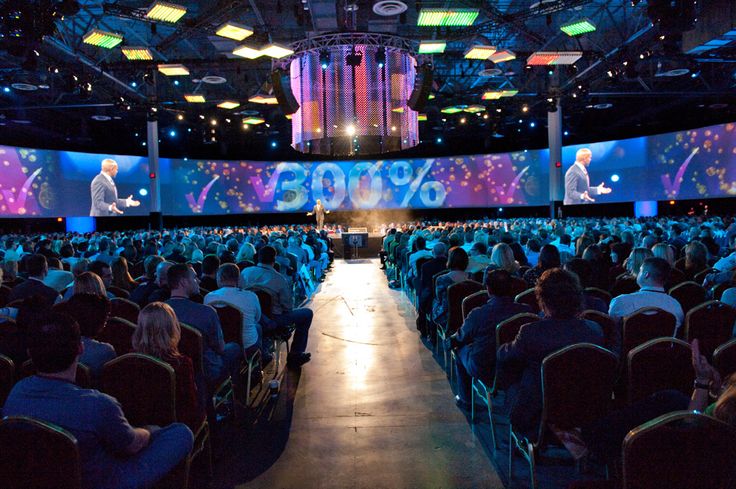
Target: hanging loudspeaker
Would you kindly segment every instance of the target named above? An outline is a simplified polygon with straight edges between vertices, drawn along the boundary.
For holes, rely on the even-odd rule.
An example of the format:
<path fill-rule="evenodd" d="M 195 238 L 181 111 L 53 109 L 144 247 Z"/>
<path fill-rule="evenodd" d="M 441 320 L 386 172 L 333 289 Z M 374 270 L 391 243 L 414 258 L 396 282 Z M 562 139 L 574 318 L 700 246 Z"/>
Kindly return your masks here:
<path fill-rule="evenodd" d="M 427 64 L 424 64 L 418 67 L 413 90 L 408 101 L 408 106 L 413 110 L 417 112 L 423 111 L 428 100 L 432 86 L 433 80 L 433 73 L 431 65 Z"/>
<path fill-rule="evenodd" d="M 273 92 L 283 112 L 287 115 L 293 114 L 299 109 L 300 105 L 295 98 L 291 89 L 290 78 L 290 74 L 287 70 L 277 69 L 271 73 Z"/>

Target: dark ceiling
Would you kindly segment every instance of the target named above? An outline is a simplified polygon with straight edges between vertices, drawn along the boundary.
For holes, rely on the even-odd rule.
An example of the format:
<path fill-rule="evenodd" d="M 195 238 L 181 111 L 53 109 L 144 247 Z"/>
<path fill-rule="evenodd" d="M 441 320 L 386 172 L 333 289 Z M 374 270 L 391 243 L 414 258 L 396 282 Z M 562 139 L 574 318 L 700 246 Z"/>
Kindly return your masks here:
<path fill-rule="evenodd" d="M 153 23 L 141 18 L 150 1 L 42 0 L 6 0 L 0 8 L 4 35 L 0 44 L 0 144 L 111 153 L 145 153 L 146 118 L 153 106 L 158 109 L 162 156 L 267 159 L 307 159 L 290 148 L 290 123 L 277 106 L 265 106 L 246 102 L 269 81 L 271 58 L 248 60 L 231 55 L 238 43 L 215 35 L 215 29 L 229 19 L 255 28 L 245 44 L 290 43 L 321 33 L 353 31 L 387 33 L 414 40 L 447 39 L 447 52 L 433 56 L 435 97 L 426 108 L 428 120 L 420 123 L 421 144 L 403 155 L 412 156 L 501 151 L 545 147 L 548 98 L 560 99 L 566 143 L 622 138 L 736 120 L 736 49 L 728 38 L 722 46 L 696 55 L 683 55 L 697 39 L 717 38 L 722 32 L 709 32 L 712 16 L 736 15 L 734 0 L 710 0 L 705 7 L 691 0 L 608 1 L 594 0 L 408 1 L 405 14 L 383 17 L 372 12 L 376 0 L 251 0 L 173 1 L 188 8 L 185 16 L 177 24 Z M 420 8 L 449 6 L 481 9 L 477 21 L 469 28 L 433 28 L 416 26 Z M 93 28 L 124 34 L 124 45 L 148 46 L 155 56 L 152 62 L 126 61 L 119 47 L 109 50 L 83 44 L 82 37 Z M 584 56 L 572 66 L 547 67 L 525 66 L 532 51 L 582 50 Z M 463 59 L 468 46 L 482 42 L 515 52 L 518 59 L 494 65 L 490 62 Z M 596 31 L 573 39 L 560 31 L 560 25 L 587 16 L 597 27 Z M 480 95 L 487 89 L 501 86 L 519 89 L 518 96 L 483 103 Z M 445 115 L 439 109 L 449 105 L 481 103 L 487 107 L 486 113 Z M 188 77 L 166 77 L 155 71 L 157 63 L 183 63 L 191 70 Z M 20 42 L 7 36 L 14 11 L 21 11 L 26 28 Z M 260 114 L 268 123 L 242 130 L 243 111 Z M 188 104 L 182 96 L 186 93 L 204 93 L 208 104 Z M 231 111 L 215 107 L 221 100 L 237 100 L 243 105 Z M 207 76 L 223 77 L 225 83 L 213 84 L 201 81 Z M 216 119 L 217 141 L 205 143 Z M 354 19 L 345 7 L 357 5 Z M 678 68 L 680 76 L 666 76 Z"/>

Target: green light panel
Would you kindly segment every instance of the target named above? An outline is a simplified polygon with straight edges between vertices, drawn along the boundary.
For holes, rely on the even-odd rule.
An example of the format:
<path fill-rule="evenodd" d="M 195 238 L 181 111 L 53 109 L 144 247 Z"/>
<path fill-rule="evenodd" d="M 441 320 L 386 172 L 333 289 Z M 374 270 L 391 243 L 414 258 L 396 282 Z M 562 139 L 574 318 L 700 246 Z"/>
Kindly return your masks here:
<path fill-rule="evenodd" d="M 446 41 L 441 41 L 431 40 L 429 41 L 421 41 L 418 50 L 418 54 L 436 54 L 443 53 L 446 48 Z"/>
<path fill-rule="evenodd" d="M 455 8 L 451 9 L 437 8 L 424 8 L 420 10 L 417 25 L 420 26 L 446 27 L 464 27 L 472 25 L 479 14 L 479 10 L 475 9 Z"/>
<path fill-rule="evenodd" d="M 588 19 L 583 19 L 562 25 L 560 28 L 563 32 L 569 36 L 573 37 L 585 34 L 596 30 L 596 26 Z"/>

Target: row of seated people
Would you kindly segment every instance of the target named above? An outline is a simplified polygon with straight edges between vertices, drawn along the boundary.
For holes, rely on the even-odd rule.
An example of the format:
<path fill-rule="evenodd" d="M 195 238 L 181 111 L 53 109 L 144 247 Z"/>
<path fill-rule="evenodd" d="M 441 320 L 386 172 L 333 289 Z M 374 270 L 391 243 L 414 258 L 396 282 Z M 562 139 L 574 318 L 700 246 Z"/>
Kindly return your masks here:
<path fill-rule="evenodd" d="M 433 245 L 432 258 L 420 265 L 414 291 L 407 287 L 409 295 L 417 298 L 419 319 L 418 326 L 428 334 L 432 332 L 431 323 L 439 320 L 438 331 L 445 330 L 448 335 L 445 346 L 453 352 L 458 383 L 457 403 L 461 408 L 472 410 L 474 394 L 505 391 L 510 408 L 510 421 L 518 440 L 530 440 L 534 444 L 540 436 L 543 406 L 541 366 L 549 356 L 572 345 L 587 344 L 599 345 L 611 350 L 616 378 L 626 378 L 624 365 L 636 344 L 621 344 L 626 322 L 641 312 L 657 312 L 657 318 L 645 318 L 644 323 L 666 315 L 665 327 L 653 336 L 668 336 L 634 352 L 636 360 L 665 343 L 671 347 L 683 321 L 683 309 L 679 302 L 664 292 L 671 268 L 667 260 L 649 256 L 631 268 L 640 291 L 620 295 L 607 304 L 610 297 L 585 294 L 580 283 L 591 269 L 583 259 L 570 259 L 563 270 L 558 267 L 545 268 L 536 278 L 533 293 L 534 303 L 515 302 L 520 276 L 497 264 L 488 267 L 483 278 L 486 292 L 478 292 L 481 286 L 462 289 L 464 284 L 474 283 L 467 272 L 471 257 L 460 247 L 451 248 L 448 257 L 443 256 L 446 244 L 439 242 Z M 691 316 L 694 323 L 709 323 L 700 332 L 718 329 L 718 333 L 703 335 L 708 348 L 701 356 L 695 326 L 686 337 L 692 341 L 692 350 L 687 343 L 677 343 L 680 368 L 670 365 L 671 371 L 659 375 L 660 384 L 649 375 L 651 397 L 647 398 L 640 392 L 628 400 L 641 402 L 609 415 L 607 409 L 595 411 L 576 421 L 584 428 L 584 440 L 594 453 L 602 458 L 620 454 L 621 443 L 630 429 L 661 414 L 678 409 L 706 409 L 700 386 L 716 387 L 721 385 L 721 378 L 707 362 L 719 344 L 731 338 L 736 312 L 727 305 L 716 303 L 708 306 L 709 314 Z M 448 304 L 453 301 L 459 305 L 467 295 L 477 296 L 473 304 L 463 310 L 464 321 L 459 329 L 447 331 Z M 716 417 L 730 424 L 733 411 L 726 407 L 736 397 L 724 396 L 718 403 L 722 407 Z M 423 301 L 427 290 L 422 288 L 423 282 L 434 295 L 434 303 L 430 310 Z M 611 385 L 604 395 L 618 397 L 616 405 L 621 406 L 622 392 Z M 694 378 L 696 379 L 694 401 L 689 403 L 686 393 Z M 655 393 L 656 387 L 664 388 L 678 386 L 679 392 Z M 736 369 L 732 361 L 724 371 L 730 375 Z M 461 291 L 453 300 L 452 288 Z M 599 309 L 594 313 L 587 311 L 581 316 L 583 309 Z M 424 282 L 423 271 L 433 280 Z M 491 424 L 494 447 L 493 415 Z M 715 403 L 707 412 L 714 413 Z M 736 350 L 732 340 L 729 350 Z M 523 449 L 524 442 L 515 445 Z M 428 318 L 422 321 L 423 312 Z"/>
<path fill-rule="evenodd" d="M 146 297 L 146 305 L 139 311 L 137 304 L 120 298 L 108 299 L 103 278 L 92 272 L 80 273 L 67 300 L 44 293 L 44 254 L 27 257 L 25 266 L 36 272 L 11 289 L 13 303 L 0 312 L 10 315 L 5 322 L 0 322 L 0 350 L 13 358 L 0 357 L 2 365 L 24 365 L 17 371 L 29 374 L 34 369 L 38 374 L 18 382 L 10 393 L 0 391 L 8 399 L 3 414 L 7 416 L 26 416 L 55 424 L 67 429 L 78 440 L 83 487 L 147 487 L 180 463 L 183 456 L 190 453 L 192 441 L 207 433 L 205 412 L 210 420 L 215 392 L 229 381 L 232 391 L 241 392 L 246 385 L 245 405 L 250 394 L 252 362 L 270 353 L 264 341 L 271 334 L 284 339 L 295 329 L 287 361 L 288 368 L 299 368 L 311 358 L 306 349 L 313 311 L 305 308 L 296 308 L 288 278 L 275 269 L 277 250 L 266 244 L 257 251 L 258 265 L 241 268 L 230 262 L 217 267 L 212 291 L 202 295 L 197 274 L 190 264 L 167 262 L 157 255 L 147 257 L 146 262 L 158 283 L 151 291 L 168 291 L 165 295 Z M 126 402 L 124 390 L 121 402 L 85 387 L 105 387 L 115 383 L 105 378 L 105 371 L 116 372 L 117 362 L 136 362 L 127 358 L 129 352 L 148 355 L 170 366 L 175 388 L 176 420 L 183 423 L 161 429 L 152 426 L 131 429 L 125 415 L 144 420 Z M 56 328 L 77 331 L 74 362 L 57 371 L 34 354 L 35 341 L 45 342 L 45 333 Z M 223 305 L 237 311 L 241 324 L 235 341 L 226 343 L 219 318 Z M 126 321 L 110 317 L 111 303 L 131 305 L 135 323 L 126 328 Z M 84 373 L 77 380 L 85 389 L 68 386 L 78 372 Z M 47 383 L 46 379 L 65 380 L 63 389 Z M 157 411 L 156 406 L 142 406 L 142 412 Z M 98 416 L 87 416 L 90 410 L 101 410 Z M 114 339 L 115 346 L 96 339 Z M 137 286 L 134 291 L 146 286 L 147 281 Z M 29 395 L 37 401 L 28 403 Z"/>

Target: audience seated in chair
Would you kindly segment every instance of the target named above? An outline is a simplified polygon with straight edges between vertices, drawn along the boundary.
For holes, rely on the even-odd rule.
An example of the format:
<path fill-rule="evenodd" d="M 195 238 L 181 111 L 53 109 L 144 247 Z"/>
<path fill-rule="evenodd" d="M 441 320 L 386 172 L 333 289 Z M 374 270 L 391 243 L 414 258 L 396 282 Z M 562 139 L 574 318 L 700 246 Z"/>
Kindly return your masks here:
<path fill-rule="evenodd" d="M 684 315 L 681 305 L 664 291 L 664 285 L 668 278 L 670 267 L 666 260 L 652 257 L 644 260 L 636 277 L 640 290 L 630 294 L 624 294 L 613 298 L 609 307 L 609 315 L 618 321 L 639 309 L 646 307 L 657 307 L 673 314 L 676 319 L 676 328 L 673 333 L 673 337 L 684 322 Z"/>
<path fill-rule="evenodd" d="M 38 373 L 17 383 L 9 395 L 3 410 L 4 416 L 26 416 L 55 424 L 68 431 L 78 439 L 83 487 L 95 488 L 100 487 L 113 488 L 148 487 L 153 485 L 186 458 L 193 445 L 193 433 L 183 424 L 173 424 L 166 427 L 133 428 L 127 421 L 116 399 L 91 389 L 83 389 L 74 385 L 76 370 L 83 348 L 78 325 L 71 317 L 53 312 L 31 326 L 29 333 L 29 352 Z"/>
<path fill-rule="evenodd" d="M 530 308 L 523 304 L 515 303 L 512 293 L 512 277 L 510 273 L 504 270 L 493 270 L 486 274 L 485 285 L 490 299 L 486 304 L 471 311 L 460 329 L 446 340 L 449 347 L 456 349 L 457 362 L 456 369 L 459 393 L 456 397 L 456 401 L 459 406 L 467 410 L 470 406 L 471 394 L 471 382 L 473 377 L 479 378 L 487 385 L 491 386 L 496 357 L 496 326 L 501 322 L 517 314 L 531 312 Z"/>
<path fill-rule="evenodd" d="M 202 272 L 200 278 L 200 287 L 211 292 L 216 290 L 218 288 L 217 277 L 217 272 L 220 266 L 220 259 L 215 254 L 209 254 L 204 257 L 202 261 Z"/>
<path fill-rule="evenodd" d="M 163 257 L 156 255 L 150 255 L 145 258 L 144 265 L 145 274 L 142 282 L 131 292 L 130 299 L 141 307 L 145 306 L 149 302 L 149 298 L 153 292 L 157 290 L 159 286 L 156 279 L 157 277 L 156 271 L 160 263 L 164 262 Z"/>
<path fill-rule="evenodd" d="M 468 264 L 468 256 L 464 249 L 458 246 L 450 249 L 447 263 L 448 273 L 438 277 L 435 286 L 435 295 L 432 307 L 432 318 L 435 323 L 443 325 L 447 322 L 448 302 L 448 297 L 447 290 L 450 285 L 461 282 L 468 279 L 468 275 L 466 271 Z"/>
<path fill-rule="evenodd" d="M 49 307 L 55 303 L 59 297 L 59 293 L 54 289 L 44 284 L 44 280 L 48 273 L 48 267 L 46 257 L 40 254 L 28 256 L 25 263 L 29 279 L 13 287 L 8 298 L 8 302 L 12 302 L 16 300 L 28 298 L 34 296 L 38 296 L 42 298 L 45 304 Z"/>

